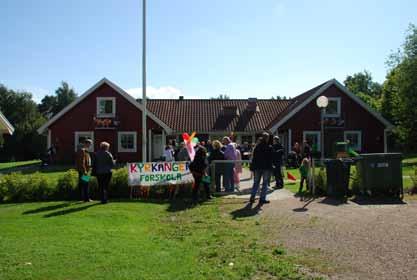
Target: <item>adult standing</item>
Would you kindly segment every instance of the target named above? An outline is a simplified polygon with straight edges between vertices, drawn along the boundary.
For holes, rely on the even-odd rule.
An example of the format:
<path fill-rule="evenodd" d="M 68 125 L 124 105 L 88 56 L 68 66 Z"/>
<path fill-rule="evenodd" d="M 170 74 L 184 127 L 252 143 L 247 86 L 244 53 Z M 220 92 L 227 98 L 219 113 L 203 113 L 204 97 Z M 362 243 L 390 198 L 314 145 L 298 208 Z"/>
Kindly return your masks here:
<path fill-rule="evenodd" d="M 190 161 L 190 158 L 184 142 L 181 142 L 179 151 L 178 151 L 176 159 L 178 161 Z"/>
<path fill-rule="evenodd" d="M 96 153 L 95 158 L 94 164 L 95 174 L 97 177 L 98 184 L 101 196 L 101 203 L 105 204 L 108 200 L 108 188 L 112 175 L 112 168 L 114 167 L 115 163 L 112 155 L 109 151 L 110 144 L 106 142 L 100 142 L 100 150 Z"/>
<path fill-rule="evenodd" d="M 284 153 L 284 149 L 282 144 L 280 143 L 280 139 L 278 136 L 274 136 L 273 139 L 273 143 L 272 147 L 273 151 L 273 156 L 272 154 L 273 159 L 272 164 L 273 162 L 273 174 L 275 178 L 276 184 L 275 188 L 279 189 L 283 188 L 284 185 L 282 173 L 282 162 Z"/>
<path fill-rule="evenodd" d="M 307 158 L 307 159 L 311 160 L 312 156 L 312 151 L 311 147 L 306 139 L 305 141 L 304 139 L 303 146 L 303 158 Z"/>
<path fill-rule="evenodd" d="M 272 169 L 272 148 L 269 144 L 269 133 L 263 133 L 259 144 L 257 144 L 253 152 L 253 157 L 251 167 L 251 169 L 254 173 L 254 180 L 250 199 L 250 203 L 255 203 L 255 197 L 259 188 L 261 177 L 262 179 L 262 186 L 259 203 L 261 205 L 269 202 L 266 198 L 267 191 Z"/>
<path fill-rule="evenodd" d="M 222 145 L 220 141 L 216 140 L 214 140 L 212 146 L 212 151 L 209 156 L 208 159 L 209 164 L 212 164 L 212 161 L 216 160 L 224 160 L 224 154 L 222 151 Z M 216 188 L 216 192 L 221 192 L 221 177 L 224 173 L 224 163 L 216 162 L 214 168 L 214 176 L 212 176 L 212 178 L 214 177 Z"/>
<path fill-rule="evenodd" d="M 165 161 L 169 162 L 174 161 L 174 154 L 173 150 L 170 145 L 166 145 L 164 152 L 164 155 Z"/>
<path fill-rule="evenodd" d="M 234 162 L 228 162 L 230 163 L 225 163 L 224 175 L 223 180 L 223 184 L 226 192 L 233 192 L 234 190 L 234 182 L 233 178 L 234 166 Z M 228 136 L 227 138 L 227 136 L 223 138 L 224 152 L 225 161 L 226 160 L 236 160 L 236 151 L 235 147 Z"/>
<path fill-rule="evenodd" d="M 81 199 L 85 202 L 91 201 L 89 194 L 89 177 L 88 177 L 91 166 L 91 158 L 88 150 L 92 144 L 92 140 L 88 139 L 84 139 L 82 143 L 82 147 L 77 151 L 76 160 L 77 169 L 79 176 L 78 187 L 79 185 Z"/>
<path fill-rule="evenodd" d="M 207 159 L 207 152 L 205 148 L 201 146 L 197 149 L 196 154 L 194 160 L 190 163 L 189 168 L 193 176 L 194 180 L 194 184 L 192 192 L 193 202 L 196 203 L 198 202 L 198 194 L 201 183 L 203 183 L 205 190 L 206 194 L 206 198 L 209 199 L 211 198 L 210 193 L 209 183 L 205 182 L 203 182 L 203 177 L 207 175 L 208 162 Z"/>

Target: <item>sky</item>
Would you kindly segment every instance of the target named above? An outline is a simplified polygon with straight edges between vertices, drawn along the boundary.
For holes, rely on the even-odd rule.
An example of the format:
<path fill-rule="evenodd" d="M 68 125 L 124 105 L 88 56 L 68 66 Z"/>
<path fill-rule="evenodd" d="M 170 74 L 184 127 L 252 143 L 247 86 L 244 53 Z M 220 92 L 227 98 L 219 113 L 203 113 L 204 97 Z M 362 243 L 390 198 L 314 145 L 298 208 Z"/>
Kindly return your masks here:
<path fill-rule="evenodd" d="M 147 76 L 148 93 L 151 98 L 178 98 L 181 94 L 187 98 L 207 98 L 225 94 L 233 98 L 269 98 L 276 95 L 292 97 L 334 77 L 342 82 L 349 75 L 366 69 L 371 72 L 374 80 L 382 83 L 387 72 L 385 62 L 391 52 L 402 46 L 409 23 L 417 23 L 417 1 L 399 0 L 395 1 L 357 0 L 344 1 L 327 0 L 147 0 Z M 52 94 L 62 81 L 67 81 L 80 95 L 102 78 L 106 77 L 136 97 L 141 97 L 141 44 L 142 0 L 0 0 L 0 82 L 11 89 L 31 91 L 37 103 L 47 94 Z"/>

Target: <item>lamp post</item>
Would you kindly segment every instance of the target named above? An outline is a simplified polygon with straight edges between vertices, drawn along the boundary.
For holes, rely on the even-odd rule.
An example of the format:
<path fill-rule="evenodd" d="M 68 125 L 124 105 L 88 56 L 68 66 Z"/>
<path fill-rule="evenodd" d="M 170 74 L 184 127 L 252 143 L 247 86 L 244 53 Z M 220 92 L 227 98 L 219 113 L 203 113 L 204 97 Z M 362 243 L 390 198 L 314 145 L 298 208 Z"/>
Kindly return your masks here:
<path fill-rule="evenodd" d="M 321 135 L 320 139 L 321 157 L 321 163 L 323 166 L 324 156 L 324 113 L 325 109 L 328 105 L 328 98 L 325 96 L 321 96 L 317 98 L 316 102 L 317 106 L 321 109 Z"/>
<path fill-rule="evenodd" d="M 142 27 L 143 27 L 142 34 L 142 103 L 143 107 L 142 116 L 142 162 L 146 162 L 147 158 L 147 134 L 146 136 L 147 124 L 146 122 L 147 118 L 147 111 L 146 88 L 146 0 L 142 0 Z"/>

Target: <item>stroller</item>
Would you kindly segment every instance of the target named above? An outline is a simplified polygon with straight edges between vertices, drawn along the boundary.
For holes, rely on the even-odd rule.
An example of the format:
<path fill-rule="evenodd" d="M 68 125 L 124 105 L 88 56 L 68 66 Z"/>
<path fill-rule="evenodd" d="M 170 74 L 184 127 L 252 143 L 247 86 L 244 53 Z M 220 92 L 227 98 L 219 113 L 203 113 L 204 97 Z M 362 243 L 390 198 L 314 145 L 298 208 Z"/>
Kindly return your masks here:
<path fill-rule="evenodd" d="M 287 162 L 286 164 L 287 168 L 299 168 L 299 159 L 297 153 L 294 151 L 290 151 L 287 157 Z"/>

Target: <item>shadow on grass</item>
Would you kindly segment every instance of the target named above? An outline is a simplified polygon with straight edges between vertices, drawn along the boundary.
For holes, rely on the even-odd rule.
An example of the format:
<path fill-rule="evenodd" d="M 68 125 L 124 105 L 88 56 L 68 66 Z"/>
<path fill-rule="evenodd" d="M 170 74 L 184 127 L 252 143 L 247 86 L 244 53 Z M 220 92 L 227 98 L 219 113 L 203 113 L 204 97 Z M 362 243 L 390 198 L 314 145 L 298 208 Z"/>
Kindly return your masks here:
<path fill-rule="evenodd" d="M 259 212 L 261 209 L 261 205 L 259 204 L 252 208 L 253 204 L 251 203 L 247 203 L 243 208 L 235 210 L 236 211 L 231 212 L 231 214 L 233 219 L 249 217 L 254 216 L 259 213 Z"/>
<path fill-rule="evenodd" d="M 42 217 L 47 218 L 53 217 L 65 215 L 82 211 L 87 209 L 101 204 L 102 203 L 98 202 L 96 203 L 87 203 L 83 206 L 79 207 L 66 209 L 64 210 L 57 211 L 47 214 Z"/>
<path fill-rule="evenodd" d="M 43 212 L 51 211 L 67 207 L 71 205 L 77 204 L 81 202 L 66 202 L 64 203 L 57 204 L 55 205 L 51 205 L 30 210 L 26 211 L 22 213 L 23 215 L 34 214 L 40 213 Z"/>
<path fill-rule="evenodd" d="M 136 199 L 132 200 L 128 199 L 124 199 L 114 200 L 110 201 L 110 203 L 132 203 L 151 204 L 168 205 L 167 212 L 176 212 L 183 211 L 185 210 L 194 208 L 198 206 L 209 202 L 209 200 L 205 200 L 201 201 L 198 203 L 194 203 L 192 200 L 183 198 L 173 199 L 172 200 L 166 199 L 163 200 L 159 199 L 155 199 L 149 198 L 151 199 Z"/>

